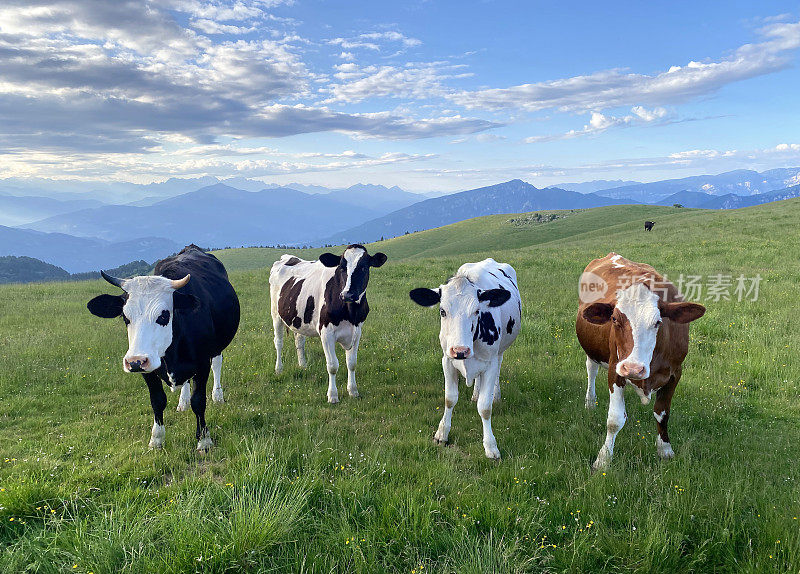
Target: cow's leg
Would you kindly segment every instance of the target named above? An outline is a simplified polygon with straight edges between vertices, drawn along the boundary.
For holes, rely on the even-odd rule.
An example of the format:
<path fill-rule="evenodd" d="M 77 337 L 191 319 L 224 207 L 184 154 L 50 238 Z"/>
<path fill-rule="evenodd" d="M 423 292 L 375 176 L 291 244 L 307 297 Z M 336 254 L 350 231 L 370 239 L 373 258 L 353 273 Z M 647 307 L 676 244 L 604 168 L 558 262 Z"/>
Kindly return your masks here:
<path fill-rule="evenodd" d="M 473 392 L 471 397 L 471 401 L 477 403 L 479 397 L 480 391 L 480 385 L 481 379 L 478 375 L 472 382 Z"/>
<path fill-rule="evenodd" d="M 338 359 L 336 355 L 336 337 L 333 328 L 326 327 L 321 330 L 321 340 L 326 362 L 327 370 L 329 377 L 329 382 L 327 394 L 328 402 L 333 404 L 339 402 L 338 391 L 336 384 L 336 375 L 338 371 L 339 365 Z"/>
<path fill-rule="evenodd" d="M 458 400 L 458 372 L 448 357 L 442 356 L 442 365 L 444 374 L 445 392 L 445 404 L 444 413 L 433 439 L 436 444 L 447 444 L 451 425 L 452 412 Z"/>
<path fill-rule="evenodd" d="M 654 414 L 657 424 L 657 429 L 658 435 L 656 439 L 656 446 L 658 454 L 662 459 L 671 459 L 675 455 L 671 445 L 668 433 L 668 422 L 673 394 L 680 378 L 680 371 L 677 374 L 672 376 L 666 385 L 657 390 L 654 406 Z"/>
<path fill-rule="evenodd" d="M 165 392 L 160 378 L 154 373 L 148 373 L 143 375 L 145 381 L 148 387 L 154 419 L 149 446 L 151 449 L 162 448 L 164 443 L 165 431 L 163 416 L 167 401 Z"/>
<path fill-rule="evenodd" d="M 197 418 L 196 437 L 198 440 L 197 450 L 201 453 L 205 453 L 209 451 L 213 445 L 205 420 L 205 413 L 207 400 L 206 393 L 206 387 L 210 369 L 210 363 L 202 366 L 194 376 L 194 388 L 191 397 L 191 407 Z"/>
<path fill-rule="evenodd" d="M 221 374 L 223 358 L 222 353 L 211 360 L 211 367 L 213 375 L 212 401 L 216 403 L 224 403 L 223 388 L 221 382 Z"/>
<path fill-rule="evenodd" d="M 585 399 L 585 409 L 594 409 L 596 406 L 596 400 L 595 381 L 600 365 L 587 356 L 586 361 L 586 368 L 588 381 Z"/>
<path fill-rule="evenodd" d="M 349 395 L 355 398 L 359 397 L 356 381 L 355 371 L 357 362 L 358 347 L 360 342 L 361 329 L 357 327 L 357 333 L 356 333 L 351 347 L 345 351 L 346 355 L 346 363 L 348 371 L 348 380 L 347 387 Z"/>
<path fill-rule="evenodd" d="M 491 423 L 492 406 L 496 380 L 499 375 L 498 360 L 494 360 L 490 362 L 489 366 L 480 376 L 480 391 L 477 406 L 483 425 L 483 444 L 487 458 L 498 460 L 500 459 L 500 453 L 492 430 Z"/>
<path fill-rule="evenodd" d="M 181 387 L 178 404 L 176 410 L 180 412 L 181 411 L 185 411 L 190 408 L 190 404 L 191 386 L 190 381 L 186 380 Z"/>
<path fill-rule="evenodd" d="M 609 364 L 609 383 L 610 399 L 607 420 L 607 433 L 605 441 L 598 454 L 598 456 L 593 465 L 594 470 L 604 469 L 608 467 L 612 459 L 615 439 L 619 431 L 623 428 L 627 416 L 625 411 L 624 392 L 625 381 L 617 376 L 614 365 Z"/>
<path fill-rule="evenodd" d="M 282 373 L 283 368 L 282 355 L 282 351 L 284 336 L 284 325 L 282 320 L 276 311 L 274 311 L 272 316 L 274 336 L 274 344 L 276 352 L 276 359 L 275 370 L 276 374 Z"/>
<path fill-rule="evenodd" d="M 503 356 L 504 355 L 500 354 L 498 360 L 498 368 L 493 400 L 493 404 L 499 403 L 501 399 L 500 382 L 500 377 L 499 379 L 500 372 L 502 365 L 503 360 Z"/>
<path fill-rule="evenodd" d="M 298 363 L 301 368 L 307 368 L 307 361 L 305 351 L 305 347 L 306 337 L 299 333 L 295 333 L 295 344 L 297 355 Z"/>

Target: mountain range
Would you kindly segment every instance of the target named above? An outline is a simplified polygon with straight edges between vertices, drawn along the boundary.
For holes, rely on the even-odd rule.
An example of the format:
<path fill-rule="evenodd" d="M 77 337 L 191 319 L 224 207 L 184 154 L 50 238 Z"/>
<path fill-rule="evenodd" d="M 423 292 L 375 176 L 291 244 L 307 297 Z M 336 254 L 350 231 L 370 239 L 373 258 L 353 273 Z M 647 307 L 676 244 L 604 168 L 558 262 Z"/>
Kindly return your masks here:
<path fill-rule="evenodd" d="M 342 189 L 302 184 L 275 185 L 243 178 L 217 178 L 173 179 L 149 185 L 90 183 L 81 188 L 77 183 L 38 179 L 0 179 L 0 255 L 31 256 L 73 272 L 94 271 L 140 259 L 150 262 L 163 257 L 191 242 L 209 247 L 291 244 L 310 245 L 364 242 L 440 226 L 483 215 L 557 209 L 585 208 L 615 204 L 642 203 L 716 209 L 729 209 L 800 196 L 800 168 L 783 168 L 760 172 L 745 170 L 645 183 L 617 180 L 562 184 L 573 189 L 551 186 L 541 190 L 519 179 L 447 195 L 410 193 L 397 187 L 361 184 Z"/>
<path fill-rule="evenodd" d="M 556 188 L 539 189 L 524 181 L 517 179 L 508 182 L 425 200 L 339 233 L 333 234 L 325 239 L 324 243 L 337 244 L 374 241 L 384 237 L 390 237 L 441 226 L 484 215 L 573 208 L 586 208 L 617 204 L 636 203 L 629 200 L 615 200 L 593 193 L 583 194 Z"/>
<path fill-rule="evenodd" d="M 168 239 L 153 237 L 144 237 L 122 242 L 110 242 L 95 238 L 84 238 L 58 233 L 46 233 L 30 230 L 0 226 L 0 256 L 9 255 L 32 257 L 58 266 L 72 273 L 116 267 L 123 263 L 141 259 L 150 262 L 178 251 L 183 245 Z"/>
<path fill-rule="evenodd" d="M 214 247 L 276 244 L 281 243 L 305 244 L 380 216 L 416 201 L 419 196 L 400 190 L 387 190 L 384 197 L 375 189 L 362 189 L 311 195 L 289 188 L 266 189 L 256 192 L 245 191 L 222 184 L 215 184 L 147 206 L 102 206 L 51 217 L 23 226 L 37 231 L 62 233 L 80 237 L 93 237 L 115 242 L 131 240 L 140 237 L 165 237 L 182 244 L 194 243 Z"/>

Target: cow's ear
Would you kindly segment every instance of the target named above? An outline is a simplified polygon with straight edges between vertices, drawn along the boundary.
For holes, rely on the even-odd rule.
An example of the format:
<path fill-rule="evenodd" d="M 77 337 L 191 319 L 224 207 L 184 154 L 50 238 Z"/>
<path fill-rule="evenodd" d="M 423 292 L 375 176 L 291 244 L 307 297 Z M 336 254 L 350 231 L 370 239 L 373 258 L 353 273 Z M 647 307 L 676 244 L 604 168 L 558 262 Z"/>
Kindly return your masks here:
<path fill-rule="evenodd" d="M 371 256 L 370 266 L 375 267 L 380 267 L 387 261 L 387 257 L 383 252 L 378 252 Z"/>
<path fill-rule="evenodd" d="M 478 300 L 482 302 L 487 302 L 489 307 L 497 307 L 502 305 L 510 299 L 511 294 L 507 289 L 497 288 L 499 289 L 478 290 Z"/>
<path fill-rule="evenodd" d="M 419 305 L 429 307 L 439 303 L 441 299 L 440 290 L 436 289 L 421 288 L 417 288 L 410 291 L 409 295 L 412 300 Z"/>
<path fill-rule="evenodd" d="M 324 253 L 319 257 L 319 261 L 326 267 L 337 267 L 341 261 L 341 257 L 337 255 L 330 253 Z"/>
<path fill-rule="evenodd" d="M 607 323 L 611 318 L 614 308 L 614 306 L 608 303 L 596 302 L 586 307 L 583 311 L 583 318 L 592 324 L 601 325 Z"/>
<path fill-rule="evenodd" d="M 200 302 L 195 296 L 175 291 L 173 294 L 173 305 L 174 309 L 191 310 L 200 306 Z"/>
<path fill-rule="evenodd" d="M 112 318 L 121 316 L 125 302 L 125 297 L 121 295 L 116 295 L 104 294 L 94 298 L 88 302 L 87 307 L 90 312 L 94 315 L 103 318 Z"/>
<path fill-rule="evenodd" d="M 704 315 L 706 308 L 701 304 L 689 302 L 674 302 L 672 303 L 660 303 L 659 308 L 662 317 L 666 317 L 675 322 L 680 323 L 688 323 L 700 318 Z"/>

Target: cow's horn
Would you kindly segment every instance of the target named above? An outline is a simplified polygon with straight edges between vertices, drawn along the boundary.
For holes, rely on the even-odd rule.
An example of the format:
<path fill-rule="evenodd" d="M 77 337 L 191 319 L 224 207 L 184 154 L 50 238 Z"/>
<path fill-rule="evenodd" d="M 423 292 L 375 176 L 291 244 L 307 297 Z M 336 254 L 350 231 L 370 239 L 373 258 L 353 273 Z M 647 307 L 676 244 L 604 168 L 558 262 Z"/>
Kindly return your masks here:
<path fill-rule="evenodd" d="M 101 270 L 100 272 L 103 279 L 104 279 L 111 284 L 120 288 L 124 289 L 123 285 L 125 280 L 109 275 Z"/>
<path fill-rule="evenodd" d="M 176 290 L 186 285 L 189 281 L 192 275 L 188 274 L 185 277 L 179 280 L 172 280 L 172 287 Z"/>

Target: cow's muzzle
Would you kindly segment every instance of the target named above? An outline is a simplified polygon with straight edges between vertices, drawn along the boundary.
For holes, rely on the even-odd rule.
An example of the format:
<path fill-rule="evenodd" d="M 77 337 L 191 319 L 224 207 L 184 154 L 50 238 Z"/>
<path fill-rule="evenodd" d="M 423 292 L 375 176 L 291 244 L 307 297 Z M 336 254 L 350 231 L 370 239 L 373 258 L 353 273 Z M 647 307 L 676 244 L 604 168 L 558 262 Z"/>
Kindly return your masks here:
<path fill-rule="evenodd" d="M 627 363 L 623 362 L 618 365 L 617 370 L 618 374 L 624 378 L 636 380 L 642 380 L 648 377 L 649 373 L 646 365 L 635 363 Z"/>
<path fill-rule="evenodd" d="M 471 355 L 472 351 L 469 347 L 461 346 L 457 346 L 455 347 L 451 347 L 448 352 L 450 358 L 458 360 L 463 360 L 469 358 Z"/>
<path fill-rule="evenodd" d="M 132 356 L 124 358 L 124 366 L 126 371 L 134 373 L 149 372 L 151 371 L 151 363 L 149 358 L 145 356 Z"/>

